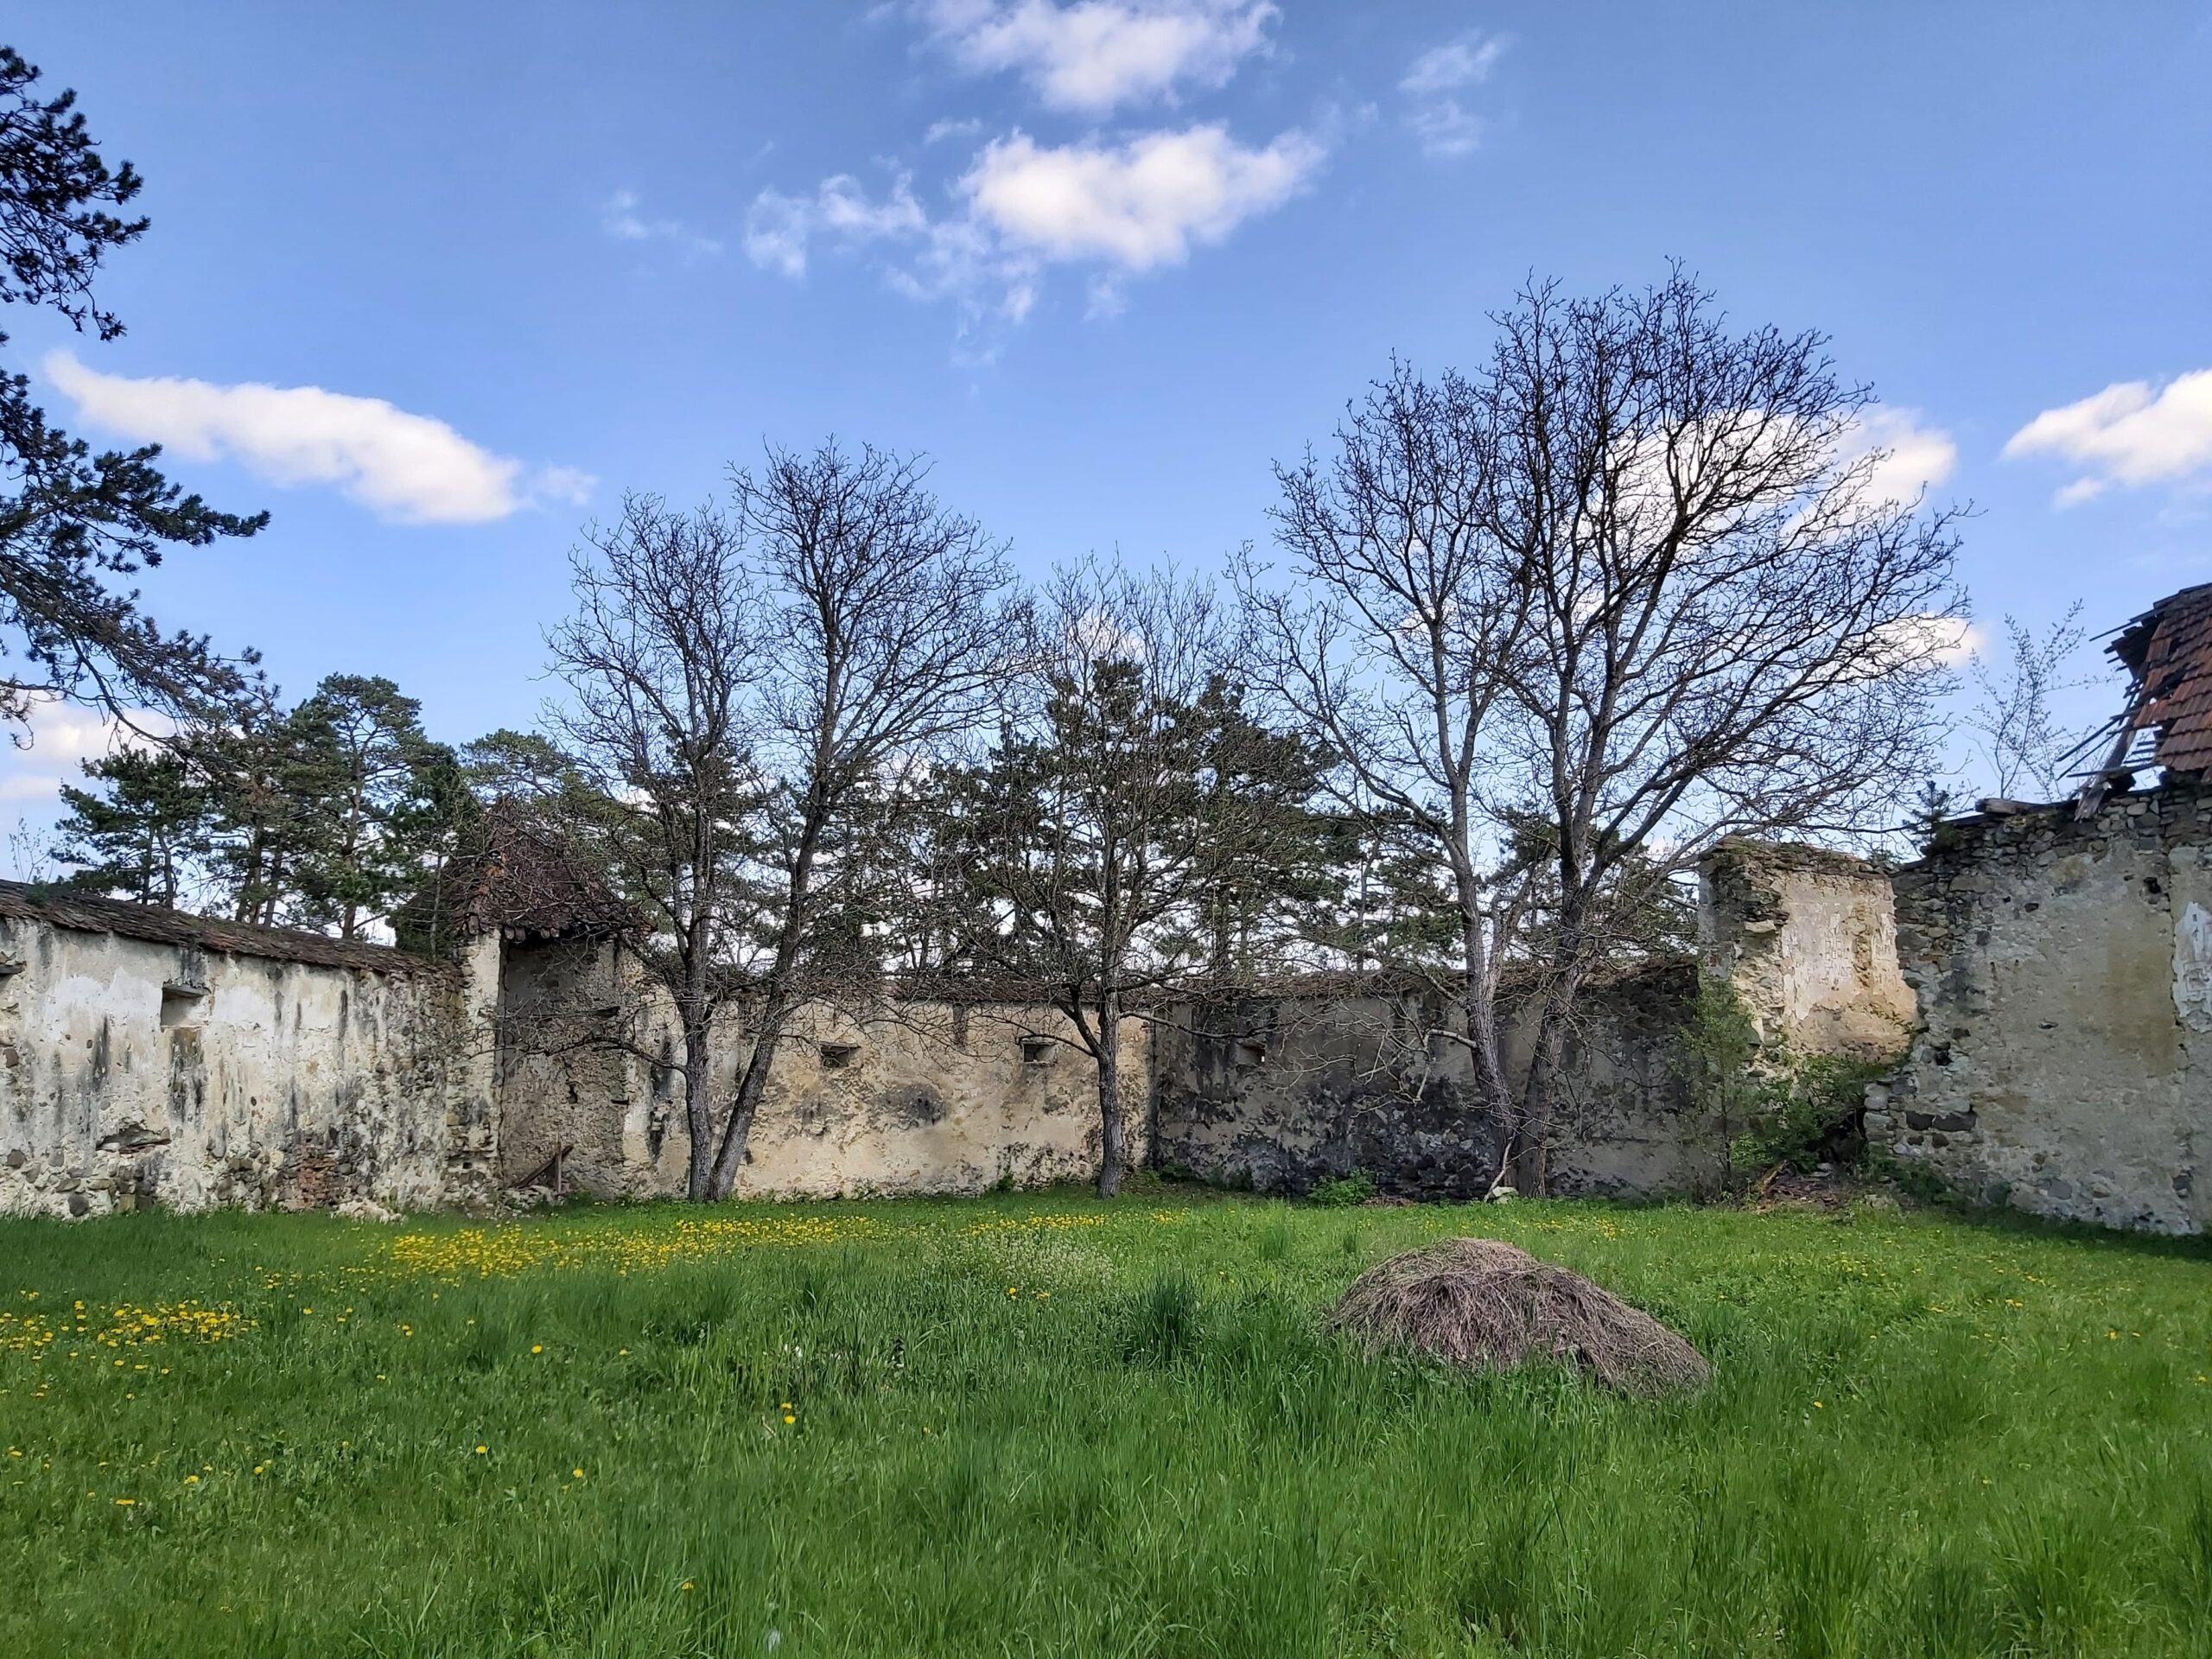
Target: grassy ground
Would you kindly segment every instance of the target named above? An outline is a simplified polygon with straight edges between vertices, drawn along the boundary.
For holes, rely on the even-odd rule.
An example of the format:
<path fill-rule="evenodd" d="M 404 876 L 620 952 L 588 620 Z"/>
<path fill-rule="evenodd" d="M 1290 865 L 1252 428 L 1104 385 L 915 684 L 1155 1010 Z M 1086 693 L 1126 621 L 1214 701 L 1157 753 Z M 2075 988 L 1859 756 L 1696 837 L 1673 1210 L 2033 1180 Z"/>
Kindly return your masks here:
<path fill-rule="evenodd" d="M 0 1636 L 9 1653 L 513 1655 L 2212 1654 L 2212 1262 L 2198 1249 L 1929 1217 L 1780 1215 L 1560 1204 L 1335 1211 L 1153 1192 L 1109 1208 L 1076 1198 L 588 1211 L 485 1229 L 436 1221 L 394 1229 L 308 1217 L 120 1217 L 88 1225 L 0 1223 Z M 1453 1230 L 1498 1234 L 1597 1277 L 1687 1331 L 1717 1365 L 1703 1395 L 1663 1405 L 1614 1400 L 1558 1373 L 1468 1380 L 1413 1361 L 1367 1362 L 1318 1334 L 1319 1314 L 1355 1271 L 1390 1251 Z"/>

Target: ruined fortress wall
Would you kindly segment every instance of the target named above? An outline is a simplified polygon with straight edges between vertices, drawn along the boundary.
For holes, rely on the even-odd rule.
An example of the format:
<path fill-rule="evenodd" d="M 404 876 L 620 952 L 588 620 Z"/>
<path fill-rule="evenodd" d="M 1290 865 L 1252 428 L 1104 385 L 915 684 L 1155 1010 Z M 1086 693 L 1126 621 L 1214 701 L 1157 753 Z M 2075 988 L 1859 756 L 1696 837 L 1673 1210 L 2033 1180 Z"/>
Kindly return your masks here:
<path fill-rule="evenodd" d="M 1435 991 L 1393 987 L 1372 979 L 1316 986 L 1294 994 L 1175 1009 L 1154 1035 L 1158 1161 L 1207 1179 L 1272 1192 L 1304 1192 L 1323 1179 L 1363 1171 L 1392 1195 L 1426 1198 L 1478 1198 L 1487 1188 L 1499 1157 L 1498 1128 L 1477 1085 L 1468 1049 L 1450 1036 L 1421 1034 L 1459 1025 Z M 1548 1135 L 1551 1186 L 1564 1193 L 1636 1195 L 1703 1190 L 1719 1175 L 1723 1149 L 1716 1126 L 1701 1125 L 1676 1065 L 1676 1041 L 1695 983 L 1690 963 L 1664 963 L 1590 987 L 1565 1056 L 1567 1105 Z M 1503 1057 L 1511 1078 L 1524 1078 L 1534 1046 L 1534 1009 L 1508 1010 Z"/>
<path fill-rule="evenodd" d="M 1698 962 L 1660 962 L 1599 980 L 1586 988 L 1565 1057 L 1564 1102 L 1546 1135 L 1550 1189 L 1567 1193 L 1643 1196 L 1711 1191 L 1726 1171 L 1723 1128 L 1694 1106 L 1684 1081 L 1682 1039 L 1700 973 L 1732 985 L 1765 1044 L 1807 1053 L 1880 1057 L 1903 1047 L 1914 1003 L 1897 965 L 1891 888 L 1885 873 L 1850 855 L 1795 845 L 1726 842 L 1700 868 Z M 1263 1190 L 1303 1192 L 1322 1179 L 1363 1169 L 1386 1190 L 1414 1198 L 1478 1195 L 1497 1164 L 1497 1131 L 1477 1092 L 1465 1046 L 1446 1037 L 1429 1052 L 1408 1052 L 1407 1033 L 1433 1029 L 1448 1016 L 1433 991 L 1421 1010 L 1399 997 L 1352 983 L 1224 1008 L 1192 1010 L 1161 1032 L 1157 1058 L 1158 1144 L 1162 1162 Z M 1535 1040 L 1534 1011 L 1508 1000 L 1501 1015 L 1508 1079 L 1525 1078 Z"/>
<path fill-rule="evenodd" d="M 1100 1154 L 1095 1068 L 1065 1019 L 1050 1008 L 982 1001 L 805 1009 L 779 1046 L 737 1186 L 739 1196 L 812 1197 L 981 1191 L 1004 1179 L 1025 1185 L 1094 1176 Z M 601 1196 L 663 1197 L 683 1192 L 688 1148 L 679 1075 L 657 1059 L 680 1052 L 664 994 L 644 985 L 613 946 L 510 946 L 501 1014 L 502 1176 L 526 1179 L 564 1147 L 563 1179 Z M 1131 1160 L 1144 1157 L 1148 1043 L 1145 1026 L 1132 1019 L 1122 1030 L 1121 1073 Z M 625 1029 L 628 1054 L 579 1038 L 574 1011 L 637 1009 Z M 715 1046 L 715 1096 L 728 1101 L 748 1046 L 734 1020 Z"/>
<path fill-rule="evenodd" d="M 327 1205 L 359 1197 L 420 1208 L 441 1204 L 490 1156 L 490 1103 L 482 1086 L 472 1091 L 464 1028 L 467 976 L 398 957 L 389 973 L 227 953 L 61 926 L 16 916 L 0 926 L 0 1212 L 80 1215 L 155 1204 L 175 1209 Z"/>
<path fill-rule="evenodd" d="M 2090 822 L 2076 822 L 2071 803 L 2019 814 L 1946 823 L 1930 855 L 1897 874 L 1898 936 L 1904 971 L 1917 989 L 1920 1030 L 1886 1094 L 1871 1100 L 1866 1130 L 1904 1158 L 1922 1160 L 1970 1194 L 2048 1216 L 2172 1233 L 2202 1232 L 2212 1216 L 2212 797 L 2191 785 L 2113 798 Z"/>

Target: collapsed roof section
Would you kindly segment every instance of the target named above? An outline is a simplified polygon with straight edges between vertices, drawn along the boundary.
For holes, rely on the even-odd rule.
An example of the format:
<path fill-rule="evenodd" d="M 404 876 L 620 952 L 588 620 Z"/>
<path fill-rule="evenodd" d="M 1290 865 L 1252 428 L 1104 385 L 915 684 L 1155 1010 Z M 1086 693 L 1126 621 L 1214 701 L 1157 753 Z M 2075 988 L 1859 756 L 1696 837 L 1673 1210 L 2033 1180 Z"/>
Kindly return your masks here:
<path fill-rule="evenodd" d="M 2170 772 L 2202 773 L 2212 766 L 2212 584 L 2199 584 L 2163 598 L 2118 631 L 2107 649 L 2129 672 L 2136 688 L 2129 708 L 2121 719 L 2107 772 L 2154 765 Z"/>
<path fill-rule="evenodd" d="M 403 944 L 435 952 L 461 939 L 493 934 L 517 941 L 633 936 L 640 925 L 635 912 L 574 851 L 560 831 L 520 804 L 502 801 L 490 806 L 435 882 L 394 918 Z"/>

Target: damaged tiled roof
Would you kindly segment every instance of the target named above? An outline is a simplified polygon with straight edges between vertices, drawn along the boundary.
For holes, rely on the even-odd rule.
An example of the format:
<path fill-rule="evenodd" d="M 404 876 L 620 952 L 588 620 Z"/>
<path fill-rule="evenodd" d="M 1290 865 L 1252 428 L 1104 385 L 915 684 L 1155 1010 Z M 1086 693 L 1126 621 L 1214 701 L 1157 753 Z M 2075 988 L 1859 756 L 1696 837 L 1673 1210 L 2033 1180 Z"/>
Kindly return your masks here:
<path fill-rule="evenodd" d="M 2202 772 L 2212 766 L 2212 584 L 2200 584 L 2164 598 L 2120 630 L 2107 649 L 2129 671 L 2136 684 L 2135 702 L 2122 722 L 2125 734 L 2152 734 L 2151 761 L 2171 772 Z"/>
<path fill-rule="evenodd" d="M 37 922 L 75 931 L 99 933 L 226 955 L 246 956 L 305 964 L 402 974 L 442 971 L 441 964 L 386 946 L 340 941 L 316 933 L 219 920 L 137 903 L 80 895 L 13 881 L 0 881 L 0 918 Z"/>

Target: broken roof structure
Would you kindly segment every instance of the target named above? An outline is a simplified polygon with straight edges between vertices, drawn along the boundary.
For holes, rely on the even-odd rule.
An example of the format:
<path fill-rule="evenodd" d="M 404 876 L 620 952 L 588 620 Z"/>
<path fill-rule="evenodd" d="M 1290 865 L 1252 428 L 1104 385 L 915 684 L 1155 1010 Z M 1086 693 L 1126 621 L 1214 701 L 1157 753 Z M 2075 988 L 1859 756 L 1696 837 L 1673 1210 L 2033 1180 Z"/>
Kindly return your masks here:
<path fill-rule="evenodd" d="M 518 941 L 633 935 L 640 926 L 638 916 L 574 850 L 558 830 L 522 804 L 502 801 L 489 807 L 434 883 L 393 918 L 402 943 L 432 953 L 460 939 L 492 934 Z"/>
<path fill-rule="evenodd" d="M 2203 774 L 2212 765 L 2212 584 L 2198 584 L 2168 595 L 2117 630 L 2107 650 L 2130 674 L 2134 688 L 2126 709 L 2106 729 L 2113 737 L 2101 766 L 2090 772 L 2077 796 L 2076 817 L 2086 819 L 2096 812 L 2110 790 L 2131 788 L 2135 772 L 2155 766 L 2171 776 Z"/>
<path fill-rule="evenodd" d="M 2131 760 L 2175 772 L 2202 772 L 2212 765 L 2212 584 L 2199 584 L 2164 598 L 2119 630 L 2107 649 L 2131 673 L 2136 693 L 2121 720 L 2108 769 L 2125 767 Z"/>

